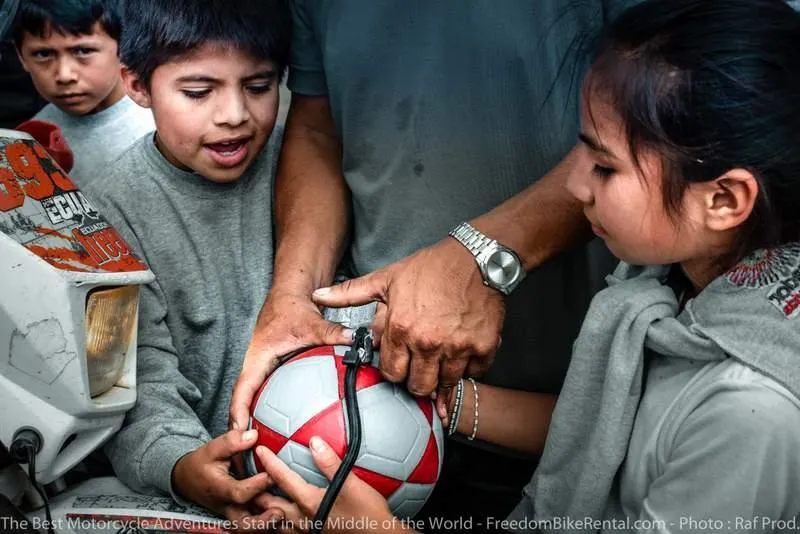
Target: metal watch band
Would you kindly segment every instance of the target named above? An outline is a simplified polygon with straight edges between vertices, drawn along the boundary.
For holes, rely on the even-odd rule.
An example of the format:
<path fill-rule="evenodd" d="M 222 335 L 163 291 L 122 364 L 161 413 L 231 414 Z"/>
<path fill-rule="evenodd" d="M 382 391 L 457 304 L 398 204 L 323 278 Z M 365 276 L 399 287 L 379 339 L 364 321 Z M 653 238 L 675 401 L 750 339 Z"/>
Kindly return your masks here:
<path fill-rule="evenodd" d="M 494 240 L 484 235 L 467 222 L 463 222 L 448 233 L 463 245 L 464 245 L 476 258 L 483 248 L 493 242 Z"/>

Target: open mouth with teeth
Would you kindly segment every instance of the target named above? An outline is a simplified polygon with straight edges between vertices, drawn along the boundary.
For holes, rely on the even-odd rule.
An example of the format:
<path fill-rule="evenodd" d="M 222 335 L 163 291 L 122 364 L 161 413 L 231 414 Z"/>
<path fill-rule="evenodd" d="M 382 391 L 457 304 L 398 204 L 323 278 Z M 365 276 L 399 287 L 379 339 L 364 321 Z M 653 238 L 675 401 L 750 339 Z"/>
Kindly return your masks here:
<path fill-rule="evenodd" d="M 239 150 L 246 145 L 247 140 L 238 140 L 234 141 L 219 143 L 205 145 L 210 149 L 223 155 L 231 155 L 235 153 Z"/>
<path fill-rule="evenodd" d="M 249 139 L 240 139 L 238 140 L 230 141 L 218 143 L 206 144 L 205 147 L 209 152 L 213 160 L 219 165 L 226 167 L 233 167 L 239 165 L 247 156 Z"/>

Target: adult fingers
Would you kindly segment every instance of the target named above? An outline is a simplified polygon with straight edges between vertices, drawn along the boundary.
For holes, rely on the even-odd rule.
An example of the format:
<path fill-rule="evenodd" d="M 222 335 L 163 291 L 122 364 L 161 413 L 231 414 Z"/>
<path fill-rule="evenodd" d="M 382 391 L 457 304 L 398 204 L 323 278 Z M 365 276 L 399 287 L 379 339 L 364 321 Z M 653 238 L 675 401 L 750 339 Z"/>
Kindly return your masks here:
<path fill-rule="evenodd" d="M 460 376 L 467 376 L 476 377 L 484 375 L 491 367 L 494 361 L 495 354 L 493 352 L 492 354 L 479 357 L 474 356 L 469 359 L 465 369 Z"/>
<path fill-rule="evenodd" d="M 382 337 L 380 356 L 378 366 L 384 378 L 392 382 L 398 383 L 404 381 L 407 376 L 411 357 L 405 339 L 403 331 L 396 327 L 393 329 L 387 329 Z"/>
<path fill-rule="evenodd" d="M 435 391 L 439 380 L 439 370 L 440 366 L 439 355 L 435 350 L 426 350 L 423 352 L 418 352 L 411 355 L 407 387 L 412 394 L 419 396 L 429 396 Z"/>
<path fill-rule="evenodd" d="M 352 343 L 354 331 L 338 323 L 321 319 L 308 326 L 312 329 L 315 340 L 314 344 L 325 345 L 349 345 Z"/>
<path fill-rule="evenodd" d="M 463 353 L 445 357 L 441 362 L 439 370 L 439 385 L 443 388 L 452 388 L 456 386 L 458 382 L 464 375 L 470 361 L 469 355 Z"/>
<path fill-rule="evenodd" d="M 382 269 L 361 277 L 347 280 L 339 284 L 329 287 L 317 289 L 312 295 L 312 300 L 318 305 L 330 307 L 340 307 L 362 305 L 377 300 L 382 302 L 385 298 L 390 278 L 390 270 Z"/>
<path fill-rule="evenodd" d="M 385 328 L 388 308 L 385 303 L 377 302 L 376 309 L 370 328 L 373 335 L 373 345 L 375 349 L 380 348 L 382 338 Z"/>

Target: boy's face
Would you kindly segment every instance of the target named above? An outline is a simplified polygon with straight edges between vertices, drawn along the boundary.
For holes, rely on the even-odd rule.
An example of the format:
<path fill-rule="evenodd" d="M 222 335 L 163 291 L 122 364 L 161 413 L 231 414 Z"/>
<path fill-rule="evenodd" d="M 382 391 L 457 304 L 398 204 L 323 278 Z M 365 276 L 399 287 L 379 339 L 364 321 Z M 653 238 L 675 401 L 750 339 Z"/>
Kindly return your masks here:
<path fill-rule="evenodd" d="M 128 71 L 124 71 L 123 77 L 130 96 L 141 105 L 152 108 L 156 125 L 158 146 L 167 159 L 179 168 L 190 169 L 215 182 L 224 183 L 237 180 L 251 164 L 265 144 L 275 124 L 279 100 L 277 84 L 278 74 L 273 63 L 232 47 L 207 44 L 177 60 L 159 66 L 154 71 L 148 89 Z"/>
<path fill-rule="evenodd" d="M 67 113 L 78 116 L 102 111 L 115 103 L 125 94 L 121 84 L 120 67 L 117 52 L 117 42 L 103 30 L 100 24 L 96 23 L 88 35 L 70 35 L 48 29 L 42 37 L 25 32 L 18 54 L 25 70 L 31 75 L 34 86 L 43 97 Z"/>

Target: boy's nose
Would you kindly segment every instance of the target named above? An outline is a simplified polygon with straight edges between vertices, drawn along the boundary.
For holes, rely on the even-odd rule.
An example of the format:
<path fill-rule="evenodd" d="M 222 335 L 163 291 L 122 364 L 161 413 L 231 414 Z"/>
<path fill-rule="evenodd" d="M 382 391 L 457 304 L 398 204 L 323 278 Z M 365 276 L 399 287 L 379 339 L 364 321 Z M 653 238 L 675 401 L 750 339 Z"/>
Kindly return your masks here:
<path fill-rule="evenodd" d="M 244 98 L 240 96 L 229 95 L 222 98 L 219 106 L 217 110 L 216 123 L 219 125 L 225 125 L 234 127 L 242 124 L 248 121 L 250 117 L 248 109 Z"/>
<path fill-rule="evenodd" d="M 58 84 L 69 84 L 77 81 L 77 71 L 74 67 L 73 63 L 68 59 L 60 59 L 57 64 L 56 76 L 55 79 Z"/>

